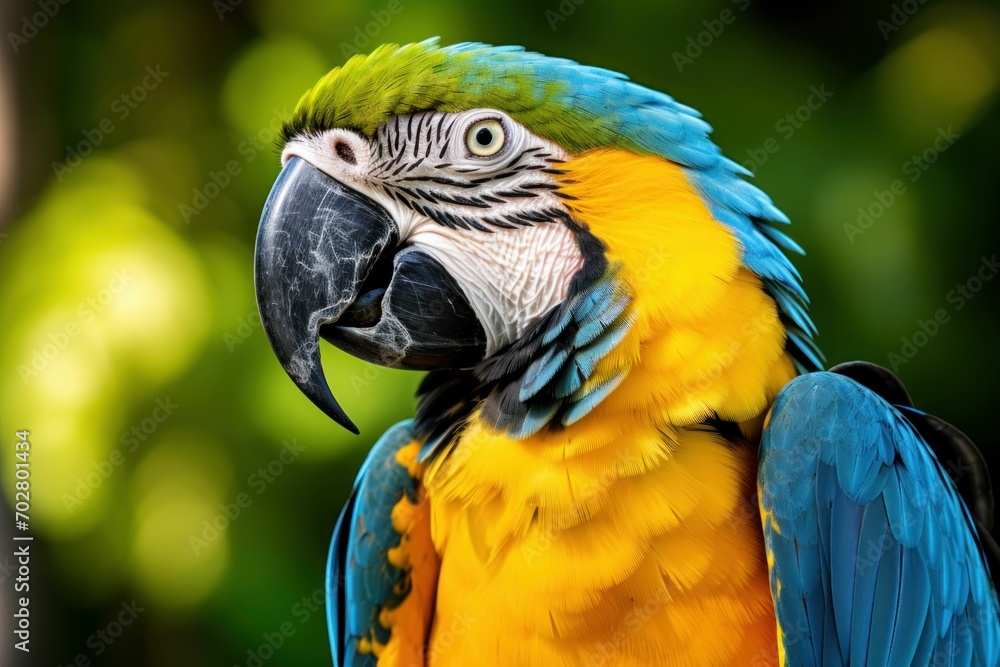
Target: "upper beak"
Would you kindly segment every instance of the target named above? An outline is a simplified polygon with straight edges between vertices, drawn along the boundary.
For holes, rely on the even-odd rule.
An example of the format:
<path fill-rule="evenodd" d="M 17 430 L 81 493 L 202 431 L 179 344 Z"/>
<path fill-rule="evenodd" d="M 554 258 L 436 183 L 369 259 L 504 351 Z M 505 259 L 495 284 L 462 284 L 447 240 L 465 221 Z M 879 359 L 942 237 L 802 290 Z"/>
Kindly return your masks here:
<path fill-rule="evenodd" d="M 395 223 L 385 210 L 371 200 L 339 183 L 300 158 L 292 157 L 279 175 L 265 204 L 257 237 L 255 261 L 255 287 L 263 328 L 280 363 L 299 388 L 334 421 L 355 433 L 360 432 L 334 398 L 323 373 L 319 355 L 319 327 L 325 323 L 335 321 L 351 303 L 374 262 L 386 247 L 395 245 L 398 235 Z"/>
<path fill-rule="evenodd" d="M 337 423 L 357 434 L 358 429 L 336 401 L 322 371 L 318 342 L 321 335 L 345 350 L 368 361 L 397 367 L 426 369 L 473 364 L 482 359 L 486 343 L 485 333 L 457 282 L 437 262 L 414 246 L 398 252 L 399 228 L 387 211 L 368 197 L 344 185 L 298 157 L 291 158 L 280 173 L 265 204 L 257 236 L 255 262 L 255 287 L 263 328 L 280 363 L 302 392 Z"/>

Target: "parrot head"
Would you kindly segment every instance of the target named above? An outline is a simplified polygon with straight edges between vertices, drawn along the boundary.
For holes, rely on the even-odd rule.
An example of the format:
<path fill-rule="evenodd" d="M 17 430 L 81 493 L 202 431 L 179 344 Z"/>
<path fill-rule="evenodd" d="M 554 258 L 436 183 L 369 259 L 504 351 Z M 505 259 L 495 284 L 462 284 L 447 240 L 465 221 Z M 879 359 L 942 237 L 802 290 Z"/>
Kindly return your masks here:
<path fill-rule="evenodd" d="M 319 357 L 319 338 L 369 362 L 398 368 L 432 371 L 421 391 L 440 421 L 479 406 L 488 422 L 523 438 L 545 427 L 572 424 L 608 397 L 639 362 L 654 335 L 675 323 L 717 320 L 724 289 L 745 274 L 758 280 L 757 299 L 772 305 L 763 344 L 789 352 L 801 368 L 820 365 L 798 275 L 780 248 L 798 248 L 774 224 L 788 221 L 764 194 L 741 177 L 749 173 L 723 156 L 707 136 L 711 129 L 694 110 L 613 72 L 511 48 L 470 44 L 442 47 L 432 40 L 403 46 L 387 45 L 331 71 L 304 95 L 282 132 L 282 168 L 265 205 L 256 241 L 255 285 L 263 326 L 280 363 L 299 389 L 336 422 L 358 432 L 329 389 Z"/>

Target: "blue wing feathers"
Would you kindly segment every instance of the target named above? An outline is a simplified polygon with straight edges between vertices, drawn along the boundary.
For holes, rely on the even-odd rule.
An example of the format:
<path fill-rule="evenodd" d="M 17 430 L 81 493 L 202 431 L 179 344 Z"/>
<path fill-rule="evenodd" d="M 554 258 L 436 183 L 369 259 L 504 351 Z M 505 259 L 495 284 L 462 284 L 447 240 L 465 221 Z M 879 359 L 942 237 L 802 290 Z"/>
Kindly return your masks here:
<path fill-rule="evenodd" d="M 833 610 L 840 654 L 849 656 L 850 621 L 853 616 L 854 593 L 853 584 L 859 552 L 860 535 L 863 513 L 861 507 L 855 504 L 837 503 L 830 513 L 830 540 L 826 546 L 830 554 L 831 582 Z M 826 479 L 834 479 L 832 475 Z"/>
<path fill-rule="evenodd" d="M 876 613 L 872 615 L 868 652 L 868 660 L 870 664 L 883 665 L 890 664 L 890 654 L 893 647 L 893 635 L 899 610 L 904 551 L 903 547 L 894 539 L 887 537 L 884 551 L 875 580 L 872 608 L 876 610 L 887 610 L 884 614 Z"/>
<path fill-rule="evenodd" d="M 854 582 L 854 602 L 850 628 L 851 634 L 848 642 L 850 646 L 851 664 L 866 664 L 867 649 L 870 639 L 878 571 L 884 554 L 887 550 L 888 533 L 883 504 L 874 503 L 866 508 L 863 516 L 859 557 Z"/>
<path fill-rule="evenodd" d="M 414 439 L 412 423 L 407 420 L 389 429 L 373 447 L 359 473 L 350 498 L 336 525 L 331 546 L 327 571 L 327 594 L 328 626 L 335 664 L 344 667 L 375 667 L 377 660 L 373 654 L 358 652 L 361 638 L 374 638 L 384 644 L 389 638 L 389 632 L 377 621 L 383 607 L 396 605 L 402 600 L 397 586 L 406 573 L 390 564 L 387 559 L 388 550 L 399 545 L 400 537 L 394 530 L 391 515 L 393 507 L 405 496 L 415 502 L 417 493 L 417 481 L 410 476 L 408 470 L 395 461 L 396 453 Z"/>
<path fill-rule="evenodd" d="M 765 542 L 773 557 L 771 576 L 778 620 L 786 637 L 785 645 L 790 665 L 824 664 L 898 666 L 922 665 L 993 666 L 1000 664 L 1000 609 L 971 514 L 928 444 L 896 408 L 851 378 L 831 373 L 811 373 L 792 382 L 779 394 L 763 437 L 759 475 L 762 508 L 773 520 L 764 522 Z M 809 632 L 809 641 L 789 641 L 789 628 Z"/>

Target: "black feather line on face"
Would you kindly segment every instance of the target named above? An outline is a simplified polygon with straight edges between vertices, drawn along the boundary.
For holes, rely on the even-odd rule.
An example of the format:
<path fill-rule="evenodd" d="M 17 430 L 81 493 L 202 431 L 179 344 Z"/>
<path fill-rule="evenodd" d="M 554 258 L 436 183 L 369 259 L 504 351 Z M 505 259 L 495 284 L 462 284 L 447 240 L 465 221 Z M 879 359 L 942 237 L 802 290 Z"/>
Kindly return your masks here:
<path fill-rule="evenodd" d="M 373 151 L 375 161 L 370 170 L 370 179 L 388 193 L 390 198 L 406 205 L 447 227 L 479 229 L 490 231 L 559 221 L 567 216 L 549 201 L 533 206 L 530 201 L 550 192 L 559 197 L 559 185 L 535 179 L 522 184 L 515 182 L 518 176 L 528 171 L 542 173 L 554 171 L 550 166 L 557 162 L 543 146 L 530 146 L 508 159 L 500 172 L 465 179 L 461 175 L 482 173 L 484 166 L 456 166 L 450 162 L 439 162 L 429 171 L 427 159 L 440 149 L 440 158 L 446 154 L 453 139 L 453 130 L 459 127 L 456 115 L 431 111 L 408 115 L 404 120 L 398 116 L 375 130 L 373 139 L 378 145 Z M 509 205 L 506 211 L 493 215 L 486 214 L 496 205 Z M 468 196 L 456 194 L 446 188 L 476 191 Z M 416 171 L 423 166 L 423 173 Z"/>

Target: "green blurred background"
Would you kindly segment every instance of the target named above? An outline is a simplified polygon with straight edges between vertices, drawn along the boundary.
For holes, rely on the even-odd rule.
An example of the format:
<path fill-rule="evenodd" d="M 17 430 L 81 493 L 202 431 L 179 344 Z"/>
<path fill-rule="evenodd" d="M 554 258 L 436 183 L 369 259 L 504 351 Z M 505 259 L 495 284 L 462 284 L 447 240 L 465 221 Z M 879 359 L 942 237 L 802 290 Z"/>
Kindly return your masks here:
<path fill-rule="evenodd" d="M 725 153 L 755 170 L 758 182 L 794 220 L 793 234 L 810 253 L 799 261 L 829 361 L 863 358 L 889 365 L 891 352 L 907 361 L 896 366 L 920 406 L 962 426 L 998 465 L 992 409 L 997 363 L 997 281 L 986 281 L 967 298 L 950 291 L 970 280 L 997 250 L 1000 53 L 1000 12 L 989 3 L 821 2 L 790 6 L 760 0 L 702 3 L 576 0 L 476 4 L 454 0 L 159 0 L 36 1 L 3 3 L 0 84 L 0 461 L 6 505 L 13 501 L 13 431 L 31 429 L 33 474 L 32 660 L 37 665 L 292 665 L 329 663 L 323 609 L 309 600 L 322 584 L 328 538 L 356 471 L 374 437 L 411 412 L 418 375 L 367 367 L 330 348 L 323 349 L 331 385 L 363 432 L 355 438 L 323 417 L 282 374 L 258 325 L 252 287 L 252 250 L 259 212 L 278 168 L 273 132 L 306 88 L 348 54 L 385 42 L 422 40 L 508 42 L 624 72 L 703 111 Z M 3 604 L 11 604 L 10 550 L 0 546 Z M 941 310 L 948 320 L 925 338 L 919 327 Z M 3 520 L 0 544 L 9 545 L 10 521 Z M 859 206 L 873 217 L 867 228 L 859 225 Z M 0 661 L 12 660 L 5 631 Z M 949 128 L 959 138 L 934 143 Z M 926 152 L 926 171 L 911 159 Z"/>

